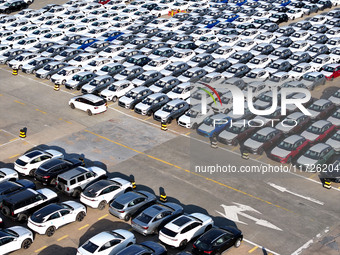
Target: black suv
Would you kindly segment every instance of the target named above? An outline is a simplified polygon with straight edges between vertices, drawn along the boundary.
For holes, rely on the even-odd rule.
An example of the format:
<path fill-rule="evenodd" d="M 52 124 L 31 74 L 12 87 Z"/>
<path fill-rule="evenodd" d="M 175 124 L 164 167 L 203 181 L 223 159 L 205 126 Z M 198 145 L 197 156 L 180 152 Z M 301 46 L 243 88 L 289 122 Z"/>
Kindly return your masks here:
<path fill-rule="evenodd" d="M 44 184 L 49 184 L 55 186 L 56 182 L 56 179 L 58 175 L 67 171 L 71 169 L 75 168 L 79 166 L 83 166 L 83 162 L 79 160 L 75 159 L 53 159 L 43 164 L 35 171 L 35 176 L 34 174 L 35 179 L 39 181 Z"/>
<path fill-rule="evenodd" d="M 28 7 L 28 4 L 26 3 L 22 0 L 12 0 L 14 1 L 9 1 L 2 6 L 0 8 L 0 13 L 4 13 L 8 14 L 12 12 L 19 11 Z"/>
<path fill-rule="evenodd" d="M 25 222 L 32 213 L 48 204 L 56 202 L 59 200 L 57 193 L 54 192 L 49 189 L 44 188 L 36 191 L 32 189 L 26 189 L 11 195 L 4 197 L 2 203 L 1 208 L 1 212 L 7 217 L 8 217 L 14 221 Z"/>

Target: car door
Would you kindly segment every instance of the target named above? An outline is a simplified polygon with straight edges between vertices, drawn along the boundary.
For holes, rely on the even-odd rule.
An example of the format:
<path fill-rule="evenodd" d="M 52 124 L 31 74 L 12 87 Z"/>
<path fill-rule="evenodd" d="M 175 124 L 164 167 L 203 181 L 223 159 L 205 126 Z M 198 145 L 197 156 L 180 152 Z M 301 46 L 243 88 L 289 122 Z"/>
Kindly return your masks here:
<path fill-rule="evenodd" d="M 15 237 L 11 237 L 7 236 L 0 239 L 0 248 L 2 251 L 11 252 L 21 248 L 21 243 L 17 242 Z"/>

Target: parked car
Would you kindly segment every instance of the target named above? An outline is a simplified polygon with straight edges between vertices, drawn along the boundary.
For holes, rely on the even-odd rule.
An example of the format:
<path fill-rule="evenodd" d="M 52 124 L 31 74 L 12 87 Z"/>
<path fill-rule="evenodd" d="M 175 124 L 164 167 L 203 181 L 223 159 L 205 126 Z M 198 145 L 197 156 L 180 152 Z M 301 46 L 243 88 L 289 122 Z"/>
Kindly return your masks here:
<path fill-rule="evenodd" d="M 306 130 L 301 133 L 301 136 L 305 137 L 309 142 L 314 144 L 321 141 L 325 140 L 335 129 L 335 126 L 330 122 L 326 120 L 320 120 L 311 124 Z"/>
<path fill-rule="evenodd" d="M 43 67 L 50 62 L 54 61 L 53 60 L 53 58 L 45 57 L 39 57 L 35 58 L 26 64 L 22 66 L 22 72 L 29 74 L 31 74 L 29 73 L 35 74 L 37 70 Z"/>
<path fill-rule="evenodd" d="M 69 102 L 69 106 L 73 109 L 78 109 L 84 111 L 90 116 L 94 114 L 99 114 L 105 112 L 107 109 L 107 101 L 104 99 L 98 96 L 91 94 L 86 94 L 84 95 L 78 96 L 71 98 Z"/>
<path fill-rule="evenodd" d="M 142 86 L 138 86 L 140 87 L 133 88 L 122 97 L 119 99 L 118 104 L 120 106 L 124 108 L 130 109 L 134 109 L 135 105 L 142 101 L 143 100 L 148 96 L 152 94 L 152 92 L 149 88 Z"/>
<path fill-rule="evenodd" d="M 38 78 L 44 79 L 48 79 L 49 80 L 53 75 L 57 73 L 64 68 L 68 66 L 69 66 L 69 64 L 64 62 L 58 61 L 51 61 L 36 71 L 35 76 Z"/>
<path fill-rule="evenodd" d="M 34 236 L 33 238 L 33 233 L 29 230 L 28 229 L 21 226 L 15 226 L 5 229 L 0 229 L 0 234 L 4 240 L 8 240 L 8 242 L 2 245 L 1 244 L 2 248 L 6 249 L 6 252 L 13 252 L 20 249 L 20 248 L 25 249 L 25 250 L 29 248 L 33 242 Z"/>
<path fill-rule="evenodd" d="M 114 79 L 109 75 L 100 75 L 102 76 L 97 76 L 88 83 L 82 86 L 81 91 L 84 94 L 89 93 L 96 94 L 100 94 L 100 92 L 101 92 L 114 82 Z"/>
<path fill-rule="evenodd" d="M 160 109 L 154 113 L 153 118 L 157 121 L 159 121 L 163 123 L 171 123 L 173 119 L 177 119 L 189 109 L 189 104 L 183 100 L 179 99 L 174 99 L 169 102 L 164 106 Z"/>
<path fill-rule="evenodd" d="M 238 144 L 242 143 L 258 129 L 257 127 L 250 126 L 247 124 L 243 125 L 243 122 L 244 121 L 240 120 L 232 125 L 225 126 L 227 127 L 218 135 L 217 140 L 222 143 L 229 145 L 237 146 Z"/>
<path fill-rule="evenodd" d="M 66 201 L 61 203 L 50 204 L 40 209 L 35 212 L 29 217 L 27 226 L 35 232 L 41 235 L 45 235 L 49 237 L 53 236 L 56 230 L 65 225 L 75 221 L 82 222 L 86 215 L 86 208 L 83 204 L 73 201 Z"/>
<path fill-rule="evenodd" d="M 18 180 L 19 177 L 17 172 L 15 170 L 8 168 L 0 168 L 0 183 L 6 181 L 13 181 Z"/>
<path fill-rule="evenodd" d="M 216 114 L 211 116 L 207 116 L 203 121 L 197 128 L 197 133 L 202 136 L 211 138 L 211 137 L 215 138 L 224 130 L 229 126 L 231 122 L 230 123 L 231 118 L 226 114 L 222 113 L 221 113 Z"/>
<path fill-rule="evenodd" d="M 298 133 L 304 129 L 306 125 L 310 124 L 311 118 L 308 116 L 300 112 L 294 112 L 290 114 L 284 119 L 274 127 L 284 133 L 286 135 L 292 135 Z"/>
<path fill-rule="evenodd" d="M 113 83 L 105 89 L 100 92 L 100 96 L 104 98 L 106 99 L 104 100 L 116 102 L 119 98 L 123 96 L 129 91 L 134 88 L 134 87 L 133 83 L 127 80 L 119 80 Z"/>
<path fill-rule="evenodd" d="M 36 185 L 31 181 L 24 179 L 20 179 L 22 180 L 6 180 L 1 182 L 0 185 L 0 204 L 2 201 L 4 197 L 9 196 L 18 192 L 29 188 L 34 190 L 36 189 Z"/>
<path fill-rule="evenodd" d="M 319 99 L 312 103 L 307 109 L 311 114 L 311 119 L 316 120 L 320 119 L 324 119 L 330 115 L 335 108 L 335 105 L 330 101 L 326 99 Z"/>
<path fill-rule="evenodd" d="M 75 89 L 80 90 L 82 86 L 94 79 L 94 78 L 98 76 L 94 73 L 89 71 L 81 71 L 72 76 L 72 78 L 65 82 L 65 88 L 70 89 Z"/>
<path fill-rule="evenodd" d="M 161 244 L 151 241 L 146 241 L 140 244 L 135 244 L 128 247 L 124 249 L 117 253 L 117 255 L 126 255 L 143 254 L 162 255 L 166 255 L 167 253 L 167 249 Z"/>
<path fill-rule="evenodd" d="M 309 73 L 305 73 L 302 77 L 302 79 L 301 81 L 303 85 L 303 88 L 306 88 L 310 90 L 314 90 L 315 88 L 316 87 L 320 85 L 324 85 L 326 81 L 325 75 L 319 72 L 307 72 Z"/>

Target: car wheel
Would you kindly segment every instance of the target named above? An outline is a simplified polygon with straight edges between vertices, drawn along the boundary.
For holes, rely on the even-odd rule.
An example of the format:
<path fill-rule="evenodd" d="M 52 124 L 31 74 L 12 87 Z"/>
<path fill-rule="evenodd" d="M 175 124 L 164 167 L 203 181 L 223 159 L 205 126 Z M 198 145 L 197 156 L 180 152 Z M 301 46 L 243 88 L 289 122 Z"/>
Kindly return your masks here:
<path fill-rule="evenodd" d="M 187 240 L 183 240 L 180 244 L 179 248 L 182 250 L 184 250 L 186 248 L 187 244 Z"/>
<path fill-rule="evenodd" d="M 211 225 L 210 225 L 206 227 L 204 231 L 205 232 L 209 231 L 212 227 Z"/>
<path fill-rule="evenodd" d="M 259 148 L 258 150 L 258 154 L 261 155 L 262 155 L 264 151 L 263 148 Z"/>
<path fill-rule="evenodd" d="M 62 83 L 62 85 L 65 85 L 66 81 L 67 80 L 63 80 Z"/>
<path fill-rule="evenodd" d="M 36 74 L 36 70 L 32 70 L 32 74 Z"/>
<path fill-rule="evenodd" d="M 33 169 L 29 172 L 29 176 L 32 176 L 30 177 L 34 176 L 34 174 L 36 170 L 37 169 Z"/>
<path fill-rule="evenodd" d="M 55 230 L 56 230 L 54 226 L 50 226 L 46 231 L 46 235 L 49 237 L 53 236 L 55 232 Z"/>
<path fill-rule="evenodd" d="M 118 96 L 115 96 L 112 98 L 112 102 L 116 102 L 118 98 L 116 97 Z"/>
<path fill-rule="evenodd" d="M 75 109 L 75 107 L 73 103 L 70 104 L 71 109 Z"/>
<path fill-rule="evenodd" d="M 196 123 L 195 122 L 192 126 L 192 129 L 197 129 L 198 128 L 198 124 Z"/>
<path fill-rule="evenodd" d="M 147 116 L 151 116 L 152 115 L 152 111 L 150 110 L 151 111 L 147 112 Z"/>
<path fill-rule="evenodd" d="M 23 249 L 27 249 L 31 246 L 32 242 L 32 240 L 27 238 L 28 239 L 26 239 L 22 242 L 21 247 Z"/>
<path fill-rule="evenodd" d="M 51 77 L 51 75 L 47 75 L 46 78 L 48 81 Z"/>
<path fill-rule="evenodd" d="M 172 118 L 170 118 L 167 120 L 167 124 L 171 124 L 172 120 Z"/>
<path fill-rule="evenodd" d="M 72 193 L 72 197 L 76 197 L 75 198 L 80 196 L 81 191 L 78 189 L 74 190 L 74 192 Z"/>
<path fill-rule="evenodd" d="M 126 222 L 130 220 L 130 218 L 131 218 L 129 214 L 128 214 L 124 216 L 124 221 L 126 221 Z"/>
<path fill-rule="evenodd" d="M 63 183 L 59 183 L 57 186 L 57 189 L 63 192 L 64 190 L 65 192 L 65 185 Z"/>
<path fill-rule="evenodd" d="M 52 178 L 51 182 L 50 180 L 50 185 L 55 186 L 56 182 L 56 178 Z"/>
<path fill-rule="evenodd" d="M 158 14 L 158 17 L 161 17 L 161 14 Z"/>
<path fill-rule="evenodd" d="M 235 243 L 234 245 L 236 248 L 240 247 L 242 240 L 241 238 L 238 238 Z"/>
<path fill-rule="evenodd" d="M 32 1 L 28 1 L 27 3 L 28 5 L 32 4 Z"/>
<path fill-rule="evenodd" d="M 106 205 L 106 201 L 101 201 L 98 206 L 98 209 L 101 210 L 105 209 Z"/>
<path fill-rule="evenodd" d="M 19 65 L 18 69 L 21 70 L 22 69 L 22 65 Z"/>
<path fill-rule="evenodd" d="M 9 216 L 10 214 L 10 209 L 6 206 L 4 206 L 1 211 L 2 211 L 2 212 L 5 216 Z"/>
<path fill-rule="evenodd" d="M 233 147 L 234 146 L 237 146 L 239 143 L 240 142 L 236 139 L 235 138 L 232 142 Z"/>
<path fill-rule="evenodd" d="M 83 212 L 79 212 L 76 217 L 76 220 L 79 222 L 83 221 L 83 220 L 85 217 L 85 213 Z"/>
<path fill-rule="evenodd" d="M 90 116 L 92 116 L 92 114 L 91 110 L 87 110 L 87 114 Z"/>

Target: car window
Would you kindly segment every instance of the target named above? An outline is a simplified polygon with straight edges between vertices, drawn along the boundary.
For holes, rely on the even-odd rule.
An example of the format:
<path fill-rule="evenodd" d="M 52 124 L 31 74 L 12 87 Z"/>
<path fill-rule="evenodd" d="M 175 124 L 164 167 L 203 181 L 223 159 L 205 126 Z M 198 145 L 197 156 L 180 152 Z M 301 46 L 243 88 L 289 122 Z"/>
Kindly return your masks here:
<path fill-rule="evenodd" d="M 77 178 L 77 182 L 81 182 L 85 180 L 85 176 L 83 175 L 82 175 Z"/>
<path fill-rule="evenodd" d="M 70 213 L 70 211 L 65 209 L 66 210 L 61 210 L 60 212 L 61 216 L 64 216 Z"/>
<path fill-rule="evenodd" d="M 85 177 L 86 175 L 86 179 L 88 179 L 94 176 L 93 175 L 91 172 L 87 172 L 89 173 L 86 173 Z"/>
<path fill-rule="evenodd" d="M 47 221 L 52 220 L 59 218 L 60 216 L 59 212 L 57 212 L 51 215 L 50 216 L 48 219 L 49 220 Z"/>

